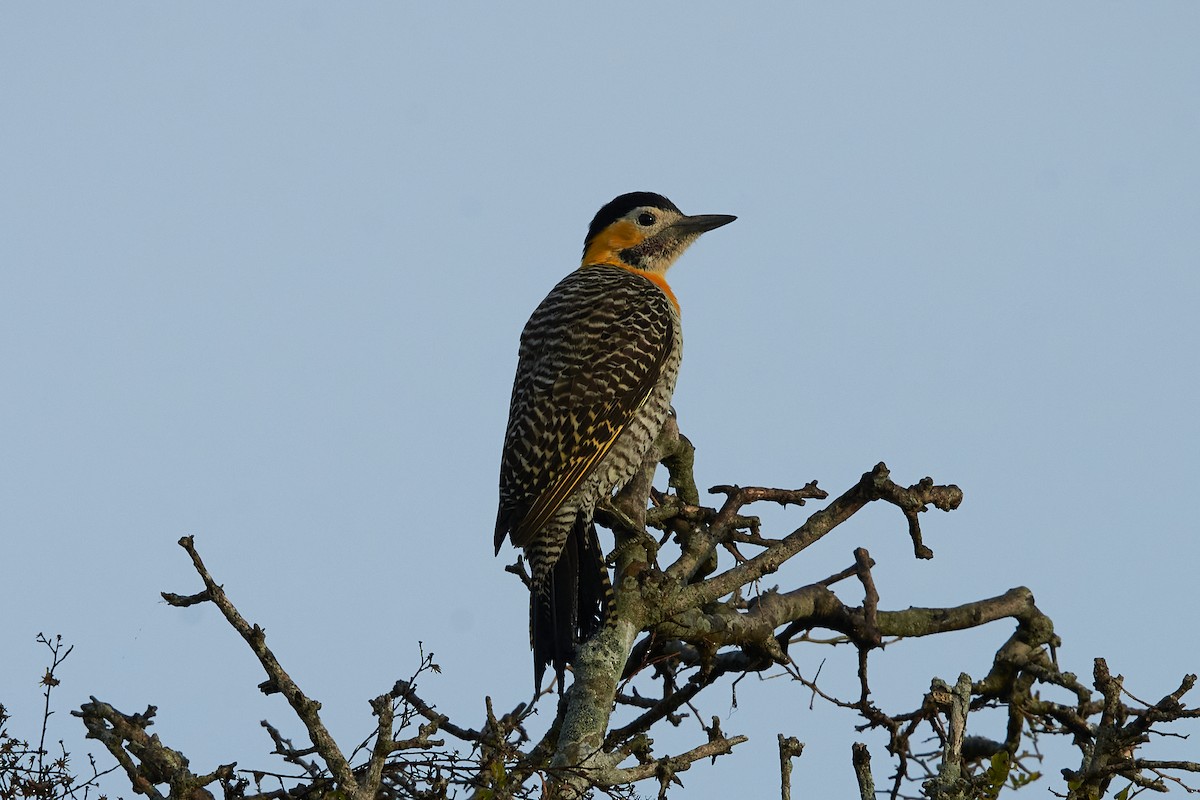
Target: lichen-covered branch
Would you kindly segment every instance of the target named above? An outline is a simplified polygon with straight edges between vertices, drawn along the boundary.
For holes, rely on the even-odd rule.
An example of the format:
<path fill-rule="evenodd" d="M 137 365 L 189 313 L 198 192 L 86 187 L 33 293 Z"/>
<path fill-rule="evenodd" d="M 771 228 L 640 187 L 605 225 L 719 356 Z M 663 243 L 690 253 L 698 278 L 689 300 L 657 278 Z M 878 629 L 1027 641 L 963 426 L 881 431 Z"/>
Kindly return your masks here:
<path fill-rule="evenodd" d="M 779 751 L 781 778 L 781 800 L 791 800 L 791 779 L 793 767 L 793 759 L 802 756 L 804 745 L 795 737 L 786 737 L 782 734 L 777 734 L 777 742 Z"/>
<path fill-rule="evenodd" d="M 1100 720 L 1082 747 L 1083 755 L 1081 766 L 1076 770 L 1062 770 L 1070 791 L 1067 797 L 1073 800 L 1089 800 L 1103 796 L 1113 778 L 1119 776 L 1133 785 L 1158 791 L 1168 791 L 1168 778 L 1164 771 L 1200 773 L 1200 761 L 1159 761 L 1137 757 L 1137 748 L 1147 742 L 1156 724 L 1173 722 L 1180 719 L 1200 717 L 1200 710 L 1185 708 L 1180 699 L 1194 687 L 1197 679 L 1195 674 L 1186 675 L 1179 687 L 1154 704 L 1144 708 L 1131 708 L 1124 701 L 1123 675 L 1112 675 L 1105 659 L 1097 658 L 1094 663 L 1094 686 L 1101 695 L 1103 705 Z"/>
<path fill-rule="evenodd" d="M 211 800 L 212 794 L 205 788 L 216 781 L 228 782 L 232 777 L 235 764 L 221 765 L 208 774 L 196 775 L 189 768 L 189 761 L 183 754 L 164 745 L 157 735 L 148 733 L 147 729 L 153 724 L 156 708 L 150 705 L 144 713 L 127 715 L 93 697 L 75 715 L 81 717 L 90 737 L 97 740 L 113 755 L 124 771 L 134 791 L 156 800 Z M 158 789 L 158 785 L 168 785 L 168 793 L 164 796 Z"/>
<path fill-rule="evenodd" d="M 370 701 L 374 731 L 347 756 L 320 722 L 320 704 L 303 693 L 267 646 L 261 628 L 246 621 L 206 569 L 189 537 L 181 540 L 206 588 L 192 596 L 163 594 L 176 607 L 212 601 L 243 638 L 267 673 L 264 691 L 283 694 L 313 744 L 298 748 L 268 725 L 276 753 L 305 773 L 284 788 L 247 795 L 248 781 L 227 764 L 199 777 L 189 772 L 186 759 L 145 732 L 154 713 L 126 716 L 95 700 L 81 714 L 125 770 L 135 790 L 163 800 L 190 800 L 219 780 L 228 800 L 396 800 L 409 797 L 445 797 L 457 790 L 480 800 L 537 796 L 577 799 L 594 790 L 622 798 L 639 781 L 655 781 L 664 798 L 692 763 L 728 753 L 747 737 L 722 732 L 718 718 L 703 722 L 698 708 L 714 685 L 769 670 L 791 677 L 805 692 L 859 715 L 859 728 L 885 731 L 896 769 L 890 779 L 890 797 L 912 796 L 917 782 L 932 800 L 983 797 L 1042 779 L 1038 737 L 1068 736 L 1081 752 L 1080 767 L 1066 772 L 1064 793 L 1073 798 L 1101 798 L 1114 780 L 1157 791 L 1200 769 L 1194 762 L 1145 758 L 1138 751 L 1163 727 L 1198 717 L 1182 701 L 1197 680 L 1192 675 L 1154 705 L 1130 705 L 1121 683 L 1099 659 L 1091 687 L 1058 667 L 1059 636 L 1026 587 L 944 608 L 905 607 L 903 599 L 880 596 L 869 552 L 848 546 L 853 563 L 837 573 L 802 585 L 762 590 L 759 582 L 871 503 L 881 501 L 899 509 L 916 558 L 933 557 L 919 524 L 923 511 L 956 509 L 964 497 L 958 487 L 926 478 L 907 486 L 895 483 L 882 462 L 783 536 L 764 530 L 753 509 L 762 502 L 797 507 L 830 498 L 813 480 L 796 489 L 718 485 L 719 505 L 703 506 L 693 475 L 695 449 L 670 419 L 642 469 L 617 496 L 597 510 L 597 520 L 615 532 L 612 615 L 601 631 L 577 649 L 571 686 L 562 697 L 543 695 L 499 715 L 487 697 L 481 722 L 473 727 L 456 724 L 418 694 L 414 675 Z M 877 707 L 870 685 L 872 654 L 881 647 L 1005 621 L 1011 626 L 979 681 L 961 675 L 953 687 L 935 678 L 913 708 L 897 713 Z M 850 646 L 857 654 L 858 686 L 853 698 L 837 698 L 820 687 L 819 675 L 803 676 L 792 656 L 798 648 Z M 660 726 L 698 724 L 696 744 L 675 754 L 656 752 L 651 734 Z M 875 795 L 870 753 L 856 744 L 851 758 L 862 797 Z M 791 762 L 804 744 L 780 733 L 782 794 L 790 792 Z M 971 715 L 984 707 L 1007 709 L 1007 721 L 991 732 L 971 728 Z M 669 491 L 653 491 L 653 473 L 660 462 L 669 469 Z M 514 642 L 524 642 L 523 625 L 514 623 Z M 436 667 L 423 651 L 420 673 Z M 534 720 L 544 725 L 532 738 L 526 727 Z M 528 584 L 522 563 L 509 569 Z M 910 746 L 933 739 L 938 748 Z"/>

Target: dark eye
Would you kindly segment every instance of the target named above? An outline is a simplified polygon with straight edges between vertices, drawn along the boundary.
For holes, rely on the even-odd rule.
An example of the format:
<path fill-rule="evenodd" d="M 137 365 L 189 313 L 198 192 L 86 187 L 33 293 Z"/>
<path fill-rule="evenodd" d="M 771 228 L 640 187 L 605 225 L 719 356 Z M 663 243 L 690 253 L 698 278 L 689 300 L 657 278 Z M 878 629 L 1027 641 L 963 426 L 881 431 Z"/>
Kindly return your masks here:
<path fill-rule="evenodd" d="M 657 218 L 651 213 L 647 212 L 644 212 L 638 216 L 637 220 L 638 224 L 648 227 L 654 224 Z"/>

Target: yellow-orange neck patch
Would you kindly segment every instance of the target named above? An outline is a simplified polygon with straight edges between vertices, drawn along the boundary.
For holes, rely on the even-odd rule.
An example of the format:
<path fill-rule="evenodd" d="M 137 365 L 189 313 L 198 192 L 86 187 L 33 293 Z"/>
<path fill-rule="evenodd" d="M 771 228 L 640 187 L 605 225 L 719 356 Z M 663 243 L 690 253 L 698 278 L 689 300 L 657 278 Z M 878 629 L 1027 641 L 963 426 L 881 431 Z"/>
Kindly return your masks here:
<path fill-rule="evenodd" d="M 620 251 L 635 246 L 645 239 L 645 235 L 630 221 L 617 221 L 598 234 L 588 244 L 582 260 L 582 265 L 607 264 L 617 266 L 629 266 L 620 257 Z"/>
<path fill-rule="evenodd" d="M 646 236 L 631 222 L 618 221 L 599 233 L 587 246 L 582 261 L 582 266 L 601 265 L 616 266 L 648 279 L 662 290 L 674 306 L 679 312 L 679 304 L 663 274 L 640 269 L 631 265 L 623 260 L 620 255 L 621 251 L 641 243 Z"/>

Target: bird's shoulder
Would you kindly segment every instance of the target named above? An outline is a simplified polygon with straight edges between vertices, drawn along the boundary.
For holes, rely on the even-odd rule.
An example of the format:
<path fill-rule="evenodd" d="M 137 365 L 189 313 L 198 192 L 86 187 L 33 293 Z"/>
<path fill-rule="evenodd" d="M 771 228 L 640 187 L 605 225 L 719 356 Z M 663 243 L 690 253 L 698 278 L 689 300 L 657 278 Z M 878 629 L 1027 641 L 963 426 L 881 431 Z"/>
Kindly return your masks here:
<path fill-rule="evenodd" d="M 627 269 L 605 265 L 583 267 L 567 275 L 546 296 L 531 315 L 522 333 L 522 356 L 536 356 L 544 346 L 574 348 L 592 343 L 599 348 L 611 344 L 614 338 L 618 340 L 660 335 L 671 328 L 673 307 L 665 293 L 650 280 Z"/>

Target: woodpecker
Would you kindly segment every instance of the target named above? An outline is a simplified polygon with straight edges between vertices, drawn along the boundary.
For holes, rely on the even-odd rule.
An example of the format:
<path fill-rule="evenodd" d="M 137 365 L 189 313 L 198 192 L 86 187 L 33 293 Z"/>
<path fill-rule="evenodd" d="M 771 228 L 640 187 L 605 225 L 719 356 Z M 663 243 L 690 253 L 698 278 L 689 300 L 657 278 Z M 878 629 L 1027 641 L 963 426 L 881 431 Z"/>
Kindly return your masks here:
<path fill-rule="evenodd" d="M 608 574 L 593 521 L 595 505 L 628 482 L 640 466 L 668 414 L 682 355 L 679 304 L 664 276 L 670 266 L 699 235 L 737 219 L 729 215 L 685 215 L 664 195 L 635 191 L 618 197 L 599 209 L 586 232 L 581 265 L 554 287 L 533 313 L 522 332 L 500 471 L 499 502 L 494 542 L 497 555 L 506 537 L 523 550 L 531 571 L 530 632 L 536 687 L 540 687 L 546 666 L 553 665 L 561 693 L 566 663 L 574 659 L 575 647 L 598 631 L 608 612 Z"/>

